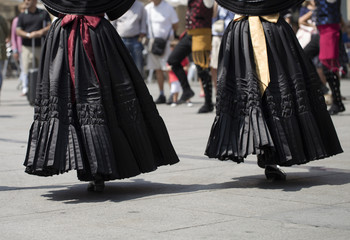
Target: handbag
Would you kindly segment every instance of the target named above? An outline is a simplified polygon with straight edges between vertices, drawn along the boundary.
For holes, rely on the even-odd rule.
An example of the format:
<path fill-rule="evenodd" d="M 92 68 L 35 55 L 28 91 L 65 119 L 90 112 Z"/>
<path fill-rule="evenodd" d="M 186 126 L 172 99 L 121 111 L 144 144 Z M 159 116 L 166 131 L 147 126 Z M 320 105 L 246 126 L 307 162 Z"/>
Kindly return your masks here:
<path fill-rule="evenodd" d="M 152 36 L 152 37 L 150 40 L 150 50 L 154 55 L 161 56 L 164 54 L 166 47 L 167 42 L 170 36 L 171 30 L 171 28 L 166 39 L 161 38 L 157 37 L 154 37 L 153 29 L 152 26 L 151 17 L 149 17 L 149 22 L 151 30 Z"/>
<path fill-rule="evenodd" d="M 164 54 L 166 46 L 167 40 L 166 40 L 162 38 L 154 38 L 151 46 L 151 52 L 156 55 L 161 56 Z"/>

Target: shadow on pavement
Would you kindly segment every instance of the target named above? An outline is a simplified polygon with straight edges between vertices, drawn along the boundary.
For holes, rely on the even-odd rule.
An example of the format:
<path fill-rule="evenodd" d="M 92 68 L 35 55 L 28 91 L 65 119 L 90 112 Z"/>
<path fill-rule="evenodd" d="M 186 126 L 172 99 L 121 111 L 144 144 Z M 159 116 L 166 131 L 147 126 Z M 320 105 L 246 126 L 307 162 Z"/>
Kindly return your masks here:
<path fill-rule="evenodd" d="M 40 186 L 24 187 L 16 187 L 4 186 L 0 186 L 0 192 L 10 191 L 27 190 L 45 189 L 54 189 L 59 188 L 61 189 L 67 187 L 67 185 L 47 185 L 45 186 Z"/>
<path fill-rule="evenodd" d="M 301 172 L 287 172 L 287 181 L 272 181 L 252 179 L 255 176 L 250 176 L 235 178 L 236 184 L 239 182 L 245 183 L 246 188 L 272 189 L 276 190 L 278 189 L 285 192 L 294 192 L 299 191 L 303 189 L 308 188 L 319 186 L 326 186 L 324 185 L 335 186 L 342 185 L 350 183 L 350 172 L 346 171 L 331 169 L 329 170 L 321 168 L 321 170 L 316 171 L 323 171 L 323 173 L 318 175 L 313 174 L 309 176 L 309 173 Z M 310 173 L 315 171 L 314 167 L 309 169 Z"/>
<path fill-rule="evenodd" d="M 160 197 L 162 195 L 168 197 L 169 194 L 179 195 L 178 194 L 192 193 L 200 191 L 210 191 L 226 189 L 254 189 L 279 190 L 287 192 L 292 192 L 299 191 L 305 188 L 309 188 L 317 186 L 328 185 L 334 186 L 348 184 L 350 181 L 350 173 L 346 172 L 335 172 L 333 169 L 332 172 L 320 175 L 316 175 L 307 176 L 309 173 L 296 173 L 290 172 L 287 176 L 287 181 L 281 182 L 270 182 L 266 180 L 264 175 L 254 175 L 235 178 L 231 181 L 222 183 L 208 184 L 170 184 L 150 182 L 142 179 L 136 179 L 132 182 L 122 182 L 114 181 L 106 183 L 105 191 L 102 193 L 86 192 L 87 183 L 67 186 L 67 189 L 52 190 L 47 194 L 41 195 L 53 201 L 60 201 L 69 204 L 76 204 L 90 202 L 104 202 L 106 201 L 119 202 L 144 198 Z"/>
<path fill-rule="evenodd" d="M 3 142 L 16 143 L 26 144 L 27 142 L 28 141 L 16 140 L 12 139 L 0 138 L 0 142 Z"/>

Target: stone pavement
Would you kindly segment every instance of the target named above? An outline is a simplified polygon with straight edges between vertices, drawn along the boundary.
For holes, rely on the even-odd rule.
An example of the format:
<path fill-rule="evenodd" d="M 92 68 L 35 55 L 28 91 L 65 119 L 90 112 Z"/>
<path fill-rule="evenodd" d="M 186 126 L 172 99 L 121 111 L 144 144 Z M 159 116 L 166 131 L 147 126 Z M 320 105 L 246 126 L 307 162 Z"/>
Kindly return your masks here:
<path fill-rule="evenodd" d="M 286 239 L 329 239 L 346 240 L 350 239 L 350 127 L 350 79 L 342 80 L 342 93 L 349 100 L 345 101 L 347 111 L 333 118 L 344 150 L 343 154 L 327 159 L 310 163 L 306 165 L 284 168 L 287 173 L 287 182 L 267 182 L 263 172 L 256 164 L 255 157 L 250 156 L 244 164 L 238 164 L 209 159 L 203 155 L 210 128 L 214 117 L 214 113 L 200 115 L 195 113 L 204 101 L 198 97 L 199 89 L 198 84 L 193 84 L 196 91 L 193 108 L 183 105 L 173 108 L 164 104 L 158 108 L 168 128 L 172 141 L 182 162 L 172 166 L 160 167 L 157 171 L 140 175 L 130 179 L 108 182 L 104 193 L 91 193 L 86 191 L 86 183 L 78 181 L 74 171 L 58 176 L 44 178 L 25 174 L 23 165 L 29 128 L 32 122 L 33 108 L 28 105 L 26 99 L 19 96 L 20 92 L 16 88 L 18 82 L 14 79 L 4 80 L 1 96 L 0 110 L 0 239 L 10 240 L 103 239 L 255 239 L 263 240 Z M 158 91 L 156 83 L 149 83 L 149 89 L 156 99 Z"/>

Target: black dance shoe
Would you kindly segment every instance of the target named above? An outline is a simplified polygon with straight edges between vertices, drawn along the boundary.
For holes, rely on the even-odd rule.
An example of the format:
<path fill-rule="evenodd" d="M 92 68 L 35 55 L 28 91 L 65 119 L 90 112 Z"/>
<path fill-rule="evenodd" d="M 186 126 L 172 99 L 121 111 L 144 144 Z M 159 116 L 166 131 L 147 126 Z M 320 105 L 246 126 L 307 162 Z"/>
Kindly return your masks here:
<path fill-rule="evenodd" d="M 273 180 L 285 181 L 286 179 L 286 174 L 283 170 L 276 166 L 271 166 L 269 165 L 265 167 L 265 175 L 267 179 L 268 180 L 270 180 L 275 181 Z"/>
<path fill-rule="evenodd" d="M 339 105 L 335 104 L 332 104 L 328 111 L 330 115 L 335 115 L 339 113 L 340 112 L 346 111 L 345 110 L 345 108 L 343 104 Z"/>
<path fill-rule="evenodd" d="M 160 95 L 156 101 L 155 100 L 155 104 L 162 104 L 166 103 L 166 97 L 164 95 Z"/>
<path fill-rule="evenodd" d="M 173 94 L 170 94 L 170 95 L 166 103 L 168 105 L 172 105 L 170 104 L 174 103 L 173 98 Z"/>
<path fill-rule="evenodd" d="M 87 189 L 87 191 L 94 192 L 103 192 L 105 185 L 103 180 L 97 180 L 89 182 Z"/>
<path fill-rule="evenodd" d="M 214 109 L 214 108 L 213 104 L 204 104 L 198 111 L 198 113 L 208 113 L 213 111 Z"/>
<path fill-rule="evenodd" d="M 181 96 L 181 97 L 178 102 L 180 104 L 185 103 L 196 94 L 191 90 L 193 89 L 187 89 L 189 90 L 184 90 L 182 95 Z"/>

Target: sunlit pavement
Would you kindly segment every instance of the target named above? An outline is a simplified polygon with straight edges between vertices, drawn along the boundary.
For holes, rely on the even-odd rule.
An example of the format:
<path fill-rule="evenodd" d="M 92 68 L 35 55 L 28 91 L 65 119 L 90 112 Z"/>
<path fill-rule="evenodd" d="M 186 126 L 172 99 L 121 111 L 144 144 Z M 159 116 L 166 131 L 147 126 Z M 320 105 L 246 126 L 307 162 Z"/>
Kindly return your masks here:
<path fill-rule="evenodd" d="M 158 109 L 167 126 L 172 140 L 181 162 L 173 166 L 160 167 L 157 171 L 137 176 L 130 179 L 108 182 L 103 193 L 86 192 L 87 183 L 78 181 L 74 171 L 58 176 L 44 178 L 25 174 L 23 165 L 29 129 L 33 118 L 33 109 L 16 88 L 18 83 L 16 79 L 4 80 L 0 104 L 0 239 L 38 240 L 45 239 L 191 239 L 326 239 L 349 240 L 350 234 L 350 79 L 342 80 L 341 85 L 347 111 L 336 116 L 332 117 L 344 150 L 343 154 L 327 159 L 300 166 L 284 168 L 287 173 L 287 182 L 268 182 L 265 178 L 263 170 L 258 167 L 254 156 L 250 156 L 244 164 L 238 164 L 209 159 L 203 155 L 209 133 L 215 114 L 196 114 L 204 99 L 199 97 L 199 83 L 191 83 L 196 93 L 192 107 L 181 105 L 174 107 L 159 104 Z M 157 83 L 147 84 L 154 98 L 158 97 Z"/>

